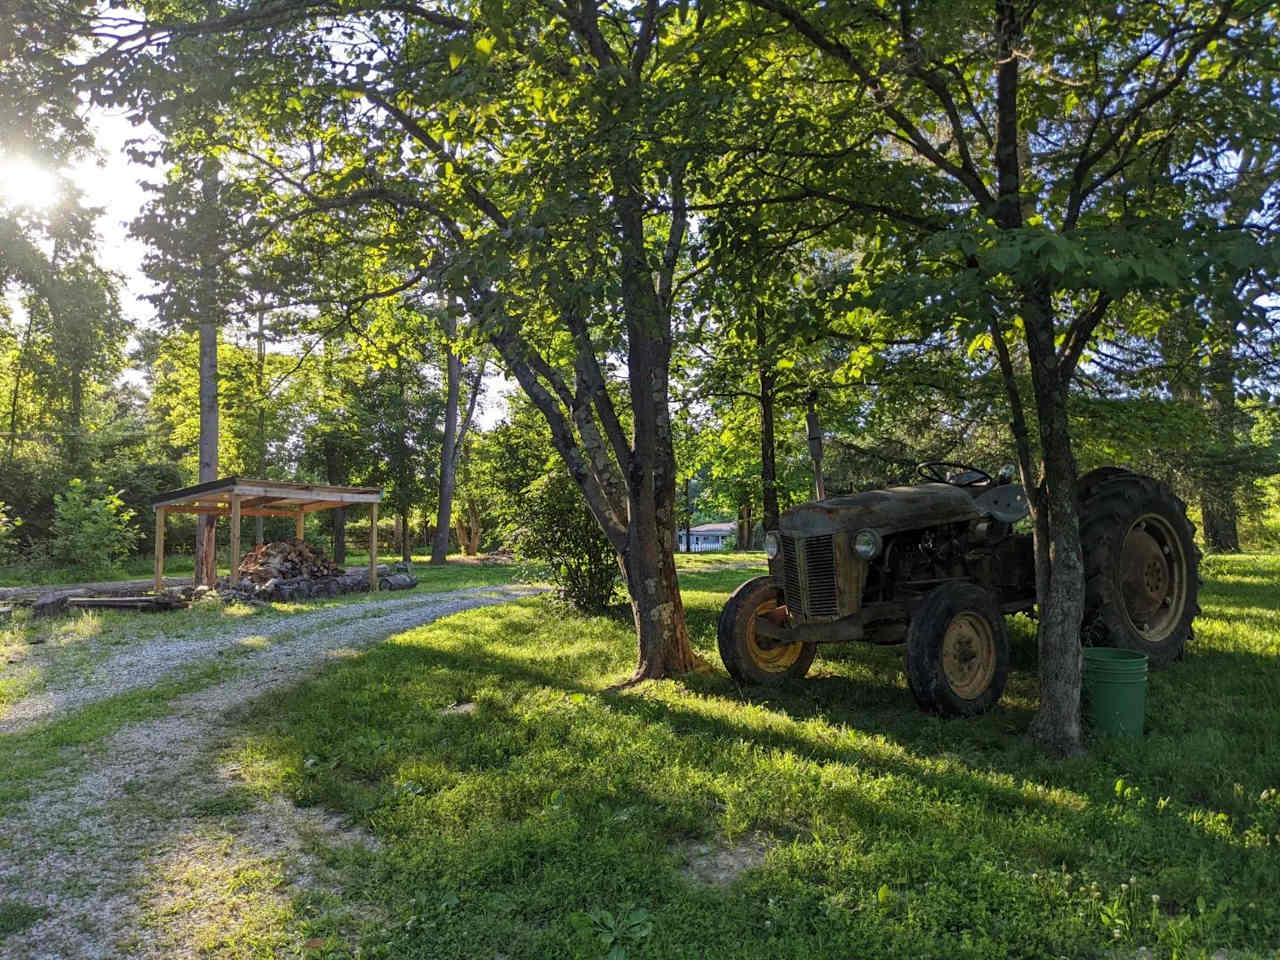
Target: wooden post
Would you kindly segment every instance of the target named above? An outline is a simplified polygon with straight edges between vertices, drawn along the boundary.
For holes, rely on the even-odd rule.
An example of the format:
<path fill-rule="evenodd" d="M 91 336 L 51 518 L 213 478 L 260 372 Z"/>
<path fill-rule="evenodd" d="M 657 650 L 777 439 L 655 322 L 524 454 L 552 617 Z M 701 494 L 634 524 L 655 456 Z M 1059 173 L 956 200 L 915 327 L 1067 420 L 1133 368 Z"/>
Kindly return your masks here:
<path fill-rule="evenodd" d="M 238 570 L 240 555 L 241 512 L 241 496 L 232 493 L 230 509 L 230 541 L 229 545 L 230 559 L 229 582 L 234 584 L 238 578 Z"/>
<path fill-rule="evenodd" d="M 296 539 L 300 541 L 304 540 L 305 514 L 301 508 L 299 508 L 296 520 Z"/>
<path fill-rule="evenodd" d="M 156 510 L 155 523 L 155 559 L 154 589 L 157 594 L 163 591 L 165 528 L 166 509 L 159 506 Z"/>
<path fill-rule="evenodd" d="M 370 553 L 370 592 L 378 592 L 377 565 L 377 533 L 378 507 L 377 503 L 370 503 L 370 510 L 371 530 L 369 547 Z"/>

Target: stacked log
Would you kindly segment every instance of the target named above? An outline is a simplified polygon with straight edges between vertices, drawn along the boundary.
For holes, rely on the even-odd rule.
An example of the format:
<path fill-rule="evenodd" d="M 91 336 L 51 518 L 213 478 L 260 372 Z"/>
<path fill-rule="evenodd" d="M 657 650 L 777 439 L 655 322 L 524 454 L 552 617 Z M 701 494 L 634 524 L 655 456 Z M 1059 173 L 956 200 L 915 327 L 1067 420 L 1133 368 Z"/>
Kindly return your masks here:
<path fill-rule="evenodd" d="M 260 583 L 246 578 L 235 581 L 221 580 L 217 589 L 218 596 L 225 602 L 243 602 L 253 605 L 271 602 L 285 602 L 316 599 L 369 590 L 369 570 L 362 569 L 352 572 L 342 572 L 339 576 L 272 578 Z M 380 590 L 410 589 L 418 584 L 416 578 L 379 564 L 377 571 Z"/>
<path fill-rule="evenodd" d="M 271 580 L 316 579 L 341 576 L 346 572 L 320 550 L 301 540 L 288 540 L 261 544 L 250 551 L 242 558 L 237 571 L 239 580 L 248 580 L 256 584 L 263 584 Z"/>

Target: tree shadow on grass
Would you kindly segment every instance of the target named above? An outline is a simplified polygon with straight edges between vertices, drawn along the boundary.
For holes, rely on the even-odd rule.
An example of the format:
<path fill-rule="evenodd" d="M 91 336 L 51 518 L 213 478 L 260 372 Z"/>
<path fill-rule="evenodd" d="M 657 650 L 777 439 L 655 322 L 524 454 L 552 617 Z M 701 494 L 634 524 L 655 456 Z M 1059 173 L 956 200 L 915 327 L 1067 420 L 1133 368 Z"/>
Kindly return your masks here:
<path fill-rule="evenodd" d="M 652 909 L 674 909 L 678 898 L 741 909 L 745 889 L 760 897 L 764 880 L 744 880 L 741 892 L 692 893 L 676 883 L 673 839 L 760 830 L 804 863 L 826 844 L 849 844 L 878 860 L 875 875 L 911 889 L 930 882 L 964 887 L 967 861 L 1005 863 L 994 883 L 1024 883 L 1033 871 L 1084 870 L 1094 876 L 1157 875 L 1172 859 L 1205 865 L 1193 878 L 1236 875 L 1259 892 L 1278 892 L 1245 862 L 1233 838 L 1173 814 L 1157 824 L 1154 806 L 1117 803 L 1112 785 L 1088 768 L 1061 777 L 1026 751 L 992 752 L 971 741 L 972 724 L 925 718 L 896 735 L 861 733 L 868 698 L 886 715 L 896 694 L 863 684 L 856 706 L 818 705 L 795 689 L 778 690 L 767 703 L 742 703 L 727 679 L 707 678 L 607 694 L 590 677 L 609 651 L 592 647 L 561 665 L 487 647 L 480 639 L 446 648 L 427 643 L 378 648 L 344 670 L 316 680 L 312 692 L 287 694 L 270 708 L 270 727 L 293 745 L 276 744 L 300 756 L 318 750 L 319 788 L 308 797 L 376 822 L 405 855 L 403 882 L 429 888 L 451 881 L 477 897 L 512 896 L 520 920 L 542 917 L 544 939 L 507 931 L 533 955 L 567 935 L 558 926 L 566 911 L 643 896 Z M 833 883 L 868 882 L 865 868 L 839 867 L 829 880 L 807 877 L 811 867 L 781 865 L 767 871 L 770 898 L 787 887 L 808 898 Z M 479 701 L 475 715 L 441 717 L 438 710 L 462 690 Z M 392 741 L 382 763 L 361 773 L 351 765 L 378 753 L 379 737 Z M 435 779 L 405 791 L 415 763 L 435 770 Z M 329 711 L 329 727 L 313 728 L 309 705 Z M 335 785 L 361 778 L 359 803 Z M 797 944 L 813 944 L 810 930 L 793 931 Z"/>

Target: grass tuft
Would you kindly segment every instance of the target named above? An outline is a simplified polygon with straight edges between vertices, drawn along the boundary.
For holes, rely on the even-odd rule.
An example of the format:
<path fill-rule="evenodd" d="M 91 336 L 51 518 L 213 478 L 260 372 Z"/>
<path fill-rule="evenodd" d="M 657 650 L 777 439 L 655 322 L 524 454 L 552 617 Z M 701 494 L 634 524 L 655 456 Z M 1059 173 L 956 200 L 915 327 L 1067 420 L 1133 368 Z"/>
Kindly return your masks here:
<path fill-rule="evenodd" d="M 23 930 L 33 925 L 45 917 L 46 913 L 45 909 L 17 901 L 3 900 L 0 904 L 0 938 Z"/>

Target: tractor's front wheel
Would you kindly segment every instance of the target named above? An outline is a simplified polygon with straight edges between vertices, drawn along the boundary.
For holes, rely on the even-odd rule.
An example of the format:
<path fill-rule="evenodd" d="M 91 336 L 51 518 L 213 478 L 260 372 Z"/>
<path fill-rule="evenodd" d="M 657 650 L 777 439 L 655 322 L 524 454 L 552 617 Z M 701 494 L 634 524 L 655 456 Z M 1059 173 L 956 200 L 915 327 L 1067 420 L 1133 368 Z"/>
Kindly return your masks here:
<path fill-rule="evenodd" d="M 972 583 L 946 583 L 935 588 L 911 618 L 906 644 L 906 673 L 911 690 L 922 709 L 972 717 L 989 709 L 1000 699 L 1007 678 L 1009 663 L 1009 643 L 1004 618 L 990 593 Z"/>
<path fill-rule="evenodd" d="M 778 603 L 778 590 L 772 578 L 765 575 L 743 583 L 733 594 L 723 608 L 718 625 L 718 644 L 723 663 L 732 677 L 742 684 L 774 684 L 787 679 L 798 679 L 806 675 L 816 655 L 816 643 L 783 643 L 758 635 L 755 623 L 757 615 L 769 617 L 781 624 L 786 620 L 786 607 Z"/>

